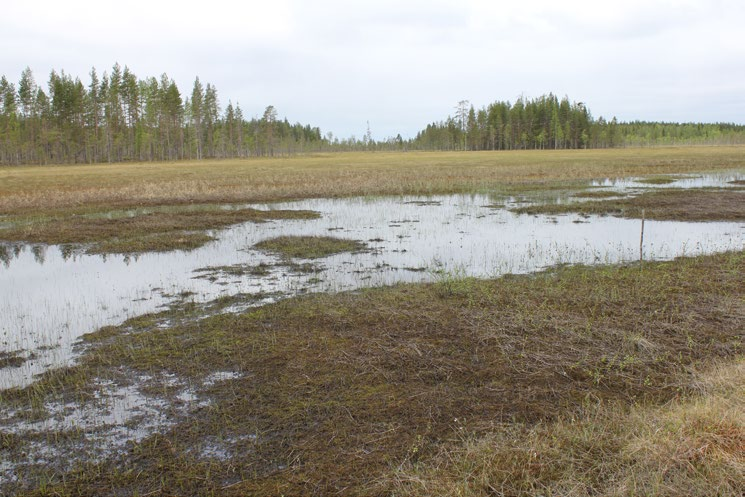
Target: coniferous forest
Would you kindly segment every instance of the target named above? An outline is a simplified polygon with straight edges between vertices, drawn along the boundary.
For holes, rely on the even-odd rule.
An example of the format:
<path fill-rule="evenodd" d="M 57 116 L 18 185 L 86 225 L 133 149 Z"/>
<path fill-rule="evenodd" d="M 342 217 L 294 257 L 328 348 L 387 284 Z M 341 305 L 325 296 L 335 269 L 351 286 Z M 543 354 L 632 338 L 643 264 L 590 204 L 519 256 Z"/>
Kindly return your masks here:
<path fill-rule="evenodd" d="M 220 158 L 299 153 L 320 149 L 322 141 L 319 128 L 278 120 L 275 108 L 268 105 L 261 119 L 245 119 L 239 106 L 230 103 L 222 110 L 215 86 L 196 79 L 190 93 L 184 95 L 173 80 L 166 75 L 139 79 L 126 67 L 115 64 L 111 71 L 99 77 L 95 69 L 91 70 L 88 84 L 63 72 L 50 74 L 47 92 L 36 82 L 30 69 L 24 70 L 17 85 L 10 83 L 4 75 L 0 79 L 0 164 L 51 163 L 79 163 Z"/>
<path fill-rule="evenodd" d="M 87 84 L 63 71 L 50 73 L 45 89 L 37 82 L 30 68 L 23 71 L 17 85 L 0 76 L 0 165 L 28 164 L 119 162 L 286 155 L 320 151 L 377 150 L 499 150 L 603 148 L 639 146 L 686 145 L 720 145 L 745 143 L 745 125 L 722 123 L 701 123 L 619 122 L 615 119 L 594 118 L 585 104 L 550 94 L 533 99 L 521 97 L 514 102 L 498 101 L 478 110 L 466 101 L 459 102 L 455 109 L 455 116 L 430 124 L 413 139 L 403 140 L 400 135 L 377 141 L 373 140 L 369 129 L 363 138 L 334 138 L 332 132 L 324 136 L 319 128 L 278 118 L 277 109 L 268 105 L 262 116 L 245 119 L 239 104 L 222 107 L 215 87 L 196 78 L 190 92 L 183 93 L 168 75 L 140 79 L 126 67 L 115 64 L 111 70 L 100 75 L 92 68 Z"/>
<path fill-rule="evenodd" d="M 607 120 L 602 117 L 594 119 L 589 110 L 583 103 L 572 102 L 566 97 L 559 99 L 551 93 L 535 99 L 520 98 L 514 103 L 497 101 L 477 111 L 465 101 L 459 102 L 454 117 L 449 117 L 444 121 L 430 124 L 418 134 L 411 144 L 413 148 L 425 150 L 508 150 L 601 148 L 675 145 L 724 145 L 745 143 L 745 125 L 722 123 L 711 124 L 695 123 L 632 122 L 620 123 L 614 118 Z"/>

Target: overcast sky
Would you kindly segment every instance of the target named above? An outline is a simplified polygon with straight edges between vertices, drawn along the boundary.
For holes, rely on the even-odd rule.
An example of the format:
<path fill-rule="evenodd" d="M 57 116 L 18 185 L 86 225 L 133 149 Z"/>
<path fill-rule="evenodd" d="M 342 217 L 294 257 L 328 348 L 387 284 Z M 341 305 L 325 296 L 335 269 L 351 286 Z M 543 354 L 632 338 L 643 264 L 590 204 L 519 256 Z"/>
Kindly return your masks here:
<path fill-rule="evenodd" d="M 376 140 L 396 134 L 411 138 L 428 123 L 450 116 L 459 100 L 469 100 L 477 109 L 499 99 L 513 102 L 520 96 L 534 98 L 550 92 L 586 103 L 594 117 L 617 117 L 621 120 L 692 121 L 745 123 L 745 0 L 491 0 L 374 0 L 166 1 L 150 0 L 3 0 L 0 18 L 0 73 L 16 84 L 27 65 L 44 89 L 52 68 L 79 77 L 87 86 L 91 67 L 108 72 L 117 61 L 141 79 L 166 73 L 177 82 L 183 97 L 190 95 L 195 76 L 216 86 L 222 107 L 239 102 L 246 117 L 261 116 L 266 105 L 274 105 L 280 117 L 320 127 L 341 137 L 364 136 L 367 121 Z"/>

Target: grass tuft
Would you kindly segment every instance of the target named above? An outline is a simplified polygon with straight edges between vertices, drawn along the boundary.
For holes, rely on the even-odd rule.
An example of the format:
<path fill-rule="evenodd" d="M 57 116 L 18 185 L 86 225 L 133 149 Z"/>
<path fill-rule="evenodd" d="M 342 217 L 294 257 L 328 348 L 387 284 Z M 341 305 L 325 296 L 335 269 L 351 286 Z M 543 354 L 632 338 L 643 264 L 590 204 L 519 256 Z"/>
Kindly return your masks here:
<path fill-rule="evenodd" d="M 745 488 L 742 478 L 745 458 L 745 362 L 741 359 L 732 363 L 721 364 L 697 377 L 697 381 L 707 385 L 706 393 L 675 399 L 663 406 L 600 404 L 589 405 L 576 415 L 564 416 L 553 422 L 531 426 L 520 424 L 503 425 L 482 437 L 466 437 L 462 441 L 444 445 L 435 457 L 425 463 L 408 463 L 396 470 L 394 476 L 380 485 L 394 495 L 457 495 L 465 497 L 492 495 L 522 495 L 529 494 L 578 496 L 605 495 L 705 496 L 712 495 L 739 497 Z"/>
<path fill-rule="evenodd" d="M 284 257 L 291 258 L 312 259 L 325 257 L 339 253 L 365 250 L 367 247 L 365 243 L 359 241 L 325 236 L 282 236 L 262 241 L 254 245 L 253 248 L 272 253 L 278 254 Z"/>
<path fill-rule="evenodd" d="M 683 177 L 669 176 L 659 176 L 655 177 L 644 178 L 636 181 L 641 184 L 658 185 L 665 185 L 673 183 Z"/>
<path fill-rule="evenodd" d="M 26 361 L 34 358 L 35 356 L 32 354 L 29 356 L 20 352 L 8 352 L 0 351 L 0 369 L 15 367 L 19 367 L 23 365 Z"/>

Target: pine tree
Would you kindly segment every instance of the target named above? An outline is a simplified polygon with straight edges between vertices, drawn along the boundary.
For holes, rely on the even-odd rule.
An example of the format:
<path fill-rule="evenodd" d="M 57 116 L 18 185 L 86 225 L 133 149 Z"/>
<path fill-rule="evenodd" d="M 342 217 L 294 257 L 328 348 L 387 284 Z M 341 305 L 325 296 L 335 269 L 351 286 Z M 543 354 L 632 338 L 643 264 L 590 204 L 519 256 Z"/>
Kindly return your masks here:
<path fill-rule="evenodd" d="M 220 114 L 219 104 L 216 88 L 208 83 L 205 88 L 204 101 L 204 105 L 202 114 L 206 137 L 205 139 L 207 152 L 208 157 L 215 157 L 215 136 Z"/>
<path fill-rule="evenodd" d="M 277 114 L 276 110 L 273 105 L 266 106 L 266 108 L 262 118 L 262 129 L 265 146 L 265 155 L 274 156 L 274 150 L 275 142 L 274 144 L 275 125 Z"/>
<path fill-rule="evenodd" d="M 191 109 L 191 123 L 194 129 L 193 138 L 197 159 L 202 159 L 203 153 L 203 145 L 204 141 L 202 129 L 202 119 L 204 95 L 204 90 L 198 77 L 197 77 L 194 83 L 190 101 Z"/>

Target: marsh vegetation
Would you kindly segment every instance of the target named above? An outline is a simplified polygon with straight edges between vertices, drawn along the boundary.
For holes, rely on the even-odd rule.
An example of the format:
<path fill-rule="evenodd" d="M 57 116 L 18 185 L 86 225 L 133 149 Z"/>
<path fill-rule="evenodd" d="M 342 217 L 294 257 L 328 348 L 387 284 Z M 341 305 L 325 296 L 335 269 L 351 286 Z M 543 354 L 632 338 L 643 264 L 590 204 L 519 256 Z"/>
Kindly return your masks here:
<path fill-rule="evenodd" d="M 4 459 L 17 462 L 20 478 L 10 488 L 45 493 L 98 493 L 114 487 L 131 493 L 326 494 L 340 491 L 357 494 L 424 493 L 461 486 L 478 496 L 491 486 L 518 492 L 561 491 L 581 477 L 586 494 L 631 477 L 653 494 L 716 486 L 722 495 L 737 495 L 742 457 L 743 415 L 722 400 L 705 410 L 706 372 L 717 366 L 741 381 L 742 367 L 735 365 L 742 352 L 743 257 L 738 253 L 633 267 L 570 267 L 541 274 L 486 281 L 474 279 L 294 298 L 238 315 L 226 314 L 192 322 L 189 309 L 141 320 L 99 334 L 76 367 L 50 372 L 30 388 L 2 392 L 10 429 L 24 419 L 46 419 L 46 406 L 99 398 L 98 389 L 134 388 L 144 399 L 142 406 L 156 406 L 161 421 L 121 451 L 72 463 L 53 448 L 87 446 L 86 438 L 101 427 L 36 432 L 56 455 L 42 465 L 33 462 L 32 429 L 4 446 Z M 659 469 L 647 468 L 648 476 L 639 475 L 619 456 L 635 443 L 655 444 L 652 432 L 633 424 L 644 409 L 651 410 L 663 425 L 668 417 L 679 421 L 666 427 L 665 440 L 686 439 L 686 448 L 671 449 L 676 459 L 672 468 L 643 448 Z M 469 465 L 479 469 L 478 480 L 457 476 Z M 742 405 L 741 393 L 722 383 L 727 397 Z M 149 416 L 143 407 L 130 415 Z M 672 477 L 675 485 L 661 482 Z"/>
<path fill-rule="evenodd" d="M 580 194 L 579 198 L 605 198 L 603 201 L 567 204 L 547 204 L 517 207 L 514 211 L 518 213 L 535 214 L 561 214 L 574 213 L 588 215 L 615 215 L 632 218 L 641 218 L 643 213 L 647 219 L 689 221 L 745 221 L 745 191 L 737 189 L 724 191 L 717 189 L 694 191 L 687 189 L 675 190 L 667 190 L 646 192 L 636 196 L 619 199 L 616 192 L 588 192 Z M 613 197 L 612 201 L 606 197 Z"/>
<path fill-rule="evenodd" d="M 288 258 L 317 259 L 344 252 L 352 252 L 364 250 L 367 246 L 363 243 L 359 241 L 327 236 L 283 236 L 279 237 L 266 239 L 254 245 L 253 248 L 272 253 Z"/>
<path fill-rule="evenodd" d="M 129 174 L 93 167 L 0 169 L 12 182 L 0 182 L 3 234 L 36 229 L 35 247 L 53 242 L 58 234 L 80 232 L 82 250 L 107 251 L 108 240 L 128 240 L 132 247 L 149 237 L 195 234 L 218 239 L 194 251 L 153 254 L 149 244 L 137 256 L 71 255 L 84 267 L 139 279 L 168 266 L 183 275 L 178 284 L 149 283 L 146 291 L 120 297 L 135 315 L 91 328 L 76 344 L 76 362 L 46 370 L 27 384 L 0 390 L 0 492 L 19 495 L 532 495 L 741 495 L 745 440 L 743 346 L 745 315 L 741 149 L 675 150 L 486 154 L 374 154 L 217 164 L 213 169 L 185 164 L 180 177 L 139 165 L 122 165 Z M 58 265 L 56 248 L 32 250 L 18 242 L 6 246 L 2 278 L 28 260 L 39 274 Z M 28 344 L 0 354 L 0 369 L 6 371 L 48 358 Z M 676 175 L 638 188 L 606 184 L 605 178 Z M 361 194 L 420 194 L 409 197 L 322 199 L 268 205 L 256 203 L 305 197 L 349 197 Z M 642 208 L 649 223 L 644 264 L 638 262 L 639 222 L 633 219 Z M 582 241 L 593 232 L 620 256 Z M 681 238 L 666 245 L 653 237 L 668 227 Z M 503 251 L 518 258 L 498 269 L 492 256 Z M 703 178 L 699 189 L 679 187 L 694 172 Z M 729 171 L 710 184 L 705 173 L 714 169 Z M 207 297 L 200 285 L 231 289 Z M 186 193 L 180 202 L 169 188 L 179 183 Z M 329 284 L 337 273 L 355 284 Z M 31 287 L 27 298 L 39 298 L 41 289 Z M 463 260 L 443 257 L 443 246 Z M 546 237 L 552 239 L 544 249 L 534 240 Z"/>
<path fill-rule="evenodd" d="M 196 209 L 183 206 L 153 209 L 136 209 L 125 211 L 110 211 L 104 214 L 79 212 L 57 215 L 50 214 L 33 218 L 12 218 L 5 221 L 11 226 L 0 231 L 1 236 L 7 241 L 22 241 L 30 243 L 63 244 L 86 244 L 88 253 L 135 253 L 193 249 L 215 239 L 205 234 L 206 230 L 218 230 L 234 224 L 249 222 L 259 223 L 278 219 L 313 219 L 318 217 L 318 213 L 307 211 L 272 210 L 260 210 L 249 208 L 223 208 L 207 205 Z"/>

